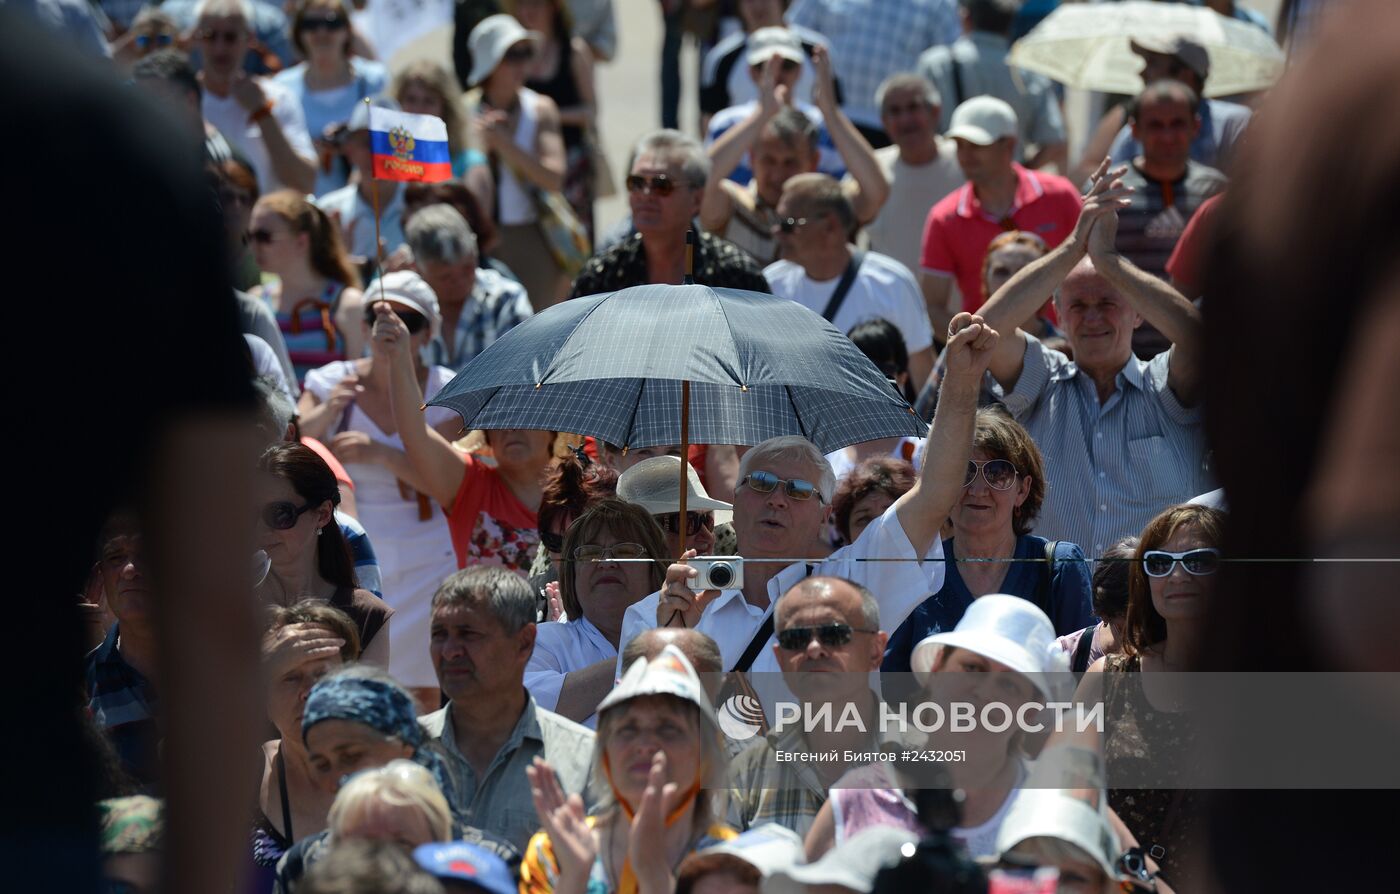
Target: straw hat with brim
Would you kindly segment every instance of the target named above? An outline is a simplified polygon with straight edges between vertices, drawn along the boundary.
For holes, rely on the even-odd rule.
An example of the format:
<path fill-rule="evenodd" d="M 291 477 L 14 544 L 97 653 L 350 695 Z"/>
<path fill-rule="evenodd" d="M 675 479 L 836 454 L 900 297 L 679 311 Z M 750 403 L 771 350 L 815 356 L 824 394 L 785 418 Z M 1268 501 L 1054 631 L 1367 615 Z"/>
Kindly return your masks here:
<path fill-rule="evenodd" d="M 948 646 L 965 649 L 1002 664 L 1026 676 L 1048 700 L 1053 698 L 1053 686 L 1045 674 L 1068 669 L 1063 664 L 1064 654 L 1057 644 L 1053 625 L 1044 612 L 1025 599 L 1005 594 L 990 594 L 975 599 L 953 630 L 928 636 L 915 646 L 910 659 L 911 667 L 921 684 L 925 684 L 941 649 Z"/>
<path fill-rule="evenodd" d="M 755 868 L 764 878 L 802 863 L 804 856 L 803 840 L 795 831 L 774 823 L 767 823 L 748 830 L 734 838 L 717 845 L 698 851 L 696 855 L 723 854 L 742 860 Z"/>
<path fill-rule="evenodd" d="M 669 695 L 695 704 L 714 729 L 720 729 L 714 709 L 692 665 L 680 650 L 669 644 L 654 659 L 638 658 L 627 670 L 620 681 L 599 704 L 597 711 L 599 715 L 616 706 L 636 698 L 653 695 Z"/>
<path fill-rule="evenodd" d="M 365 291 L 366 299 L 372 303 L 381 300 L 411 308 L 424 316 L 429 322 L 431 335 L 435 337 L 441 328 L 441 317 L 438 300 L 432 289 L 420 275 L 412 271 L 396 271 L 384 275 L 381 279 L 371 282 Z M 381 299 L 381 284 L 383 294 Z"/>
<path fill-rule="evenodd" d="M 617 495 L 619 499 L 642 506 L 649 513 L 654 515 L 679 512 L 679 470 L 681 457 L 664 455 L 650 458 L 638 463 L 622 473 L 617 482 Z M 733 509 L 731 504 L 710 498 L 694 468 L 686 462 L 687 484 L 687 511 L 725 511 Z"/>
<path fill-rule="evenodd" d="M 805 894 L 808 885 L 836 885 L 860 892 L 870 892 L 880 871 L 896 864 L 912 853 L 918 835 L 905 829 L 888 826 L 877 826 L 863 830 L 835 847 L 815 862 L 778 869 L 762 883 L 762 894 Z"/>
<path fill-rule="evenodd" d="M 1041 837 L 1057 839 L 1076 846 L 1095 861 L 1112 880 L 1121 876 L 1115 864 L 1121 852 L 1121 846 L 1105 815 L 1084 801 L 1067 795 L 1055 788 L 1026 788 L 1017 793 L 998 831 L 995 850 L 1002 855 L 1025 840 Z"/>
<path fill-rule="evenodd" d="M 971 98 L 962 103 L 954 110 L 946 136 L 951 139 L 961 139 L 978 146 L 989 146 L 1003 138 L 1018 136 L 1018 122 L 1014 109 L 1003 100 L 984 95 Z"/>
<path fill-rule="evenodd" d="M 472 29 L 468 39 L 468 46 L 473 62 L 467 85 L 474 88 L 494 72 L 511 47 L 523 41 L 529 41 L 538 45 L 544 37 L 538 32 L 525 29 L 513 16 L 501 13 L 485 18 Z"/>

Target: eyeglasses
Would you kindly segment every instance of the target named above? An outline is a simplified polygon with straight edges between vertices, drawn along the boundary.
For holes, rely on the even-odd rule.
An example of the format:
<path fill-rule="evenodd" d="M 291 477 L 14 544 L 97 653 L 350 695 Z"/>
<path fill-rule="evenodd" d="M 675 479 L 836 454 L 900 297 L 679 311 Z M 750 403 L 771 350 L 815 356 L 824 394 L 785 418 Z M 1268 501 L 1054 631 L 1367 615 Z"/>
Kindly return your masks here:
<path fill-rule="evenodd" d="M 814 497 L 820 502 L 824 501 L 816 486 L 810 482 L 800 479 L 781 479 L 772 473 L 765 471 L 748 473 L 740 483 L 740 486 L 746 486 L 760 494 L 771 494 L 780 484 L 784 486 L 784 492 L 788 497 L 798 500 L 807 500 Z"/>
<path fill-rule="evenodd" d="M 265 505 L 261 512 L 261 519 L 266 526 L 274 530 L 288 530 L 296 526 L 301 515 L 311 509 L 315 504 L 309 502 L 300 507 L 288 501 L 277 501 Z"/>
<path fill-rule="evenodd" d="M 685 532 L 686 536 L 693 536 L 703 529 L 707 530 L 713 527 L 713 514 L 706 512 L 686 512 Z M 666 513 L 653 516 L 665 532 L 672 534 L 679 533 L 678 529 L 680 525 L 680 513 Z"/>
<path fill-rule="evenodd" d="M 645 557 L 646 553 L 644 546 L 634 543 L 624 542 L 605 547 L 591 544 L 578 546 L 574 551 L 574 559 L 581 561 L 588 561 L 618 559 L 637 559 Z"/>
<path fill-rule="evenodd" d="M 1214 574 L 1218 569 L 1221 559 L 1220 550 L 1213 548 L 1199 548 L 1183 552 L 1172 552 L 1161 550 L 1150 550 L 1143 553 L 1142 561 L 1144 573 L 1152 577 L 1165 577 L 1171 574 L 1178 560 L 1184 569 L 1192 575 L 1201 576 Z"/>
<path fill-rule="evenodd" d="M 341 30 L 349 24 L 345 18 L 338 16 L 331 17 L 308 17 L 301 20 L 300 25 L 301 29 L 307 31 L 317 31 L 321 30 L 330 31 Z"/>
<path fill-rule="evenodd" d="M 137 35 L 134 40 L 134 44 L 138 49 L 143 50 L 170 46 L 173 42 L 174 38 L 169 34 L 161 33 L 159 34 L 147 34 Z"/>
<path fill-rule="evenodd" d="M 246 38 L 246 32 L 236 31 L 218 31 L 206 28 L 196 32 L 196 37 L 201 40 L 212 43 L 220 42 L 232 45 Z"/>
<path fill-rule="evenodd" d="M 776 633 L 779 648 L 792 652 L 805 650 L 815 636 L 820 644 L 827 647 L 837 647 L 847 645 L 852 641 L 854 633 L 876 633 L 876 630 L 854 628 L 845 623 L 834 623 L 817 626 L 788 628 Z"/>
<path fill-rule="evenodd" d="M 251 230 L 246 234 L 248 241 L 263 245 L 267 245 L 276 241 L 277 234 L 264 229 Z"/>
<path fill-rule="evenodd" d="M 811 221 L 807 218 L 796 218 L 789 217 L 780 219 L 773 225 L 772 230 L 775 232 L 780 232 L 784 234 L 792 234 L 798 228 L 804 226 Z"/>
<path fill-rule="evenodd" d="M 1017 484 L 1018 472 L 1012 463 L 1002 458 L 986 461 L 969 460 L 964 482 L 962 486 L 965 488 L 971 485 L 980 471 L 988 486 L 999 491 L 1009 490 Z"/>
<path fill-rule="evenodd" d="M 428 321 L 425 316 L 414 311 L 394 307 L 394 312 L 404 324 L 411 334 L 417 334 L 425 329 L 428 325 Z M 377 314 L 372 305 L 366 307 L 364 316 L 366 323 L 372 326 L 377 318 Z"/>
<path fill-rule="evenodd" d="M 677 188 L 677 183 L 663 174 L 649 177 L 634 174 L 627 177 L 625 182 L 629 192 L 639 192 L 654 193 L 663 197 L 668 196 Z"/>
<path fill-rule="evenodd" d="M 504 54 L 503 61 L 510 62 L 526 62 L 532 59 L 534 55 L 534 48 L 528 45 L 512 47 Z"/>

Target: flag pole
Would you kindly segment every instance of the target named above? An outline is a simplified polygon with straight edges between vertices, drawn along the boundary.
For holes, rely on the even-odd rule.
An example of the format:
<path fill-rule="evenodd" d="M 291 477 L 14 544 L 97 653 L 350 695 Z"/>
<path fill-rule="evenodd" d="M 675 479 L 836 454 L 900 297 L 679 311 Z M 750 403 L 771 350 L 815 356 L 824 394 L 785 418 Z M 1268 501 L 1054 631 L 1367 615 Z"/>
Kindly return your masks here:
<path fill-rule="evenodd" d="M 382 243 L 380 236 L 380 209 L 379 196 L 372 161 L 370 173 L 370 182 L 375 230 L 376 272 L 380 287 L 380 302 L 385 300 L 383 279 L 384 273 L 384 265 Z M 367 97 L 363 100 L 368 110 L 372 107 L 371 98 Z"/>

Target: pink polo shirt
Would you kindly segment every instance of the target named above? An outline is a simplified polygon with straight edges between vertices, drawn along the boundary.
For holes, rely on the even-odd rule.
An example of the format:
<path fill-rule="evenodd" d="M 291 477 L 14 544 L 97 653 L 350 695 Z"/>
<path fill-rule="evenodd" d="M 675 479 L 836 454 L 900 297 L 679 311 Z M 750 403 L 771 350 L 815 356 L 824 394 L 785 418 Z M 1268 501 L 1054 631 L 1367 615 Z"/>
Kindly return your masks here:
<path fill-rule="evenodd" d="M 987 247 L 995 237 L 1009 230 L 1027 231 L 1039 235 L 1051 249 L 1064 241 L 1072 231 L 1077 221 L 1081 206 L 1080 194 L 1066 178 L 1027 169 L 1013 163 L 1019 181 L 1012 208 L 1004 220 L 989 215 L 982 208 L 970 182 L 945 197 L 932 207 L 925 223 L 920 264 L 925 273 L 956 277 L 963 299 L 963 311 L 976 311 L 984 302 L 982 283 L 983 262 Z"/>

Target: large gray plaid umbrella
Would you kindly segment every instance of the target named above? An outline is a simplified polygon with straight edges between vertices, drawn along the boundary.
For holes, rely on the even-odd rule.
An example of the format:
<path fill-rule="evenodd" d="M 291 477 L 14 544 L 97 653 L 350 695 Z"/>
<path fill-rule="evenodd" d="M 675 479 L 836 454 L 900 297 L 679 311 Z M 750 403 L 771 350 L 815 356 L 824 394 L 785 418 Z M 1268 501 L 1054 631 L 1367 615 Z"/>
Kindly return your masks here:
<path fill-rule="evenodd" d="M 881 371 L 825 319 L 797 303 L 763 294 L 695 285 L 646 285 L 563 302 L 522 322 L 476 357 L 428 403 L 460 412 L 468 429 L 538 429 L 592 435 L 613 444 L 635 448 L 683 443 L 752 445 L 778 435 L 802 435 L 826 453 L 854 443 L 887 437 L 925 435 L 928 428 L 894 389 Z M 683 430 L 682 391 L 690 392 L 688 424 Z"/>

